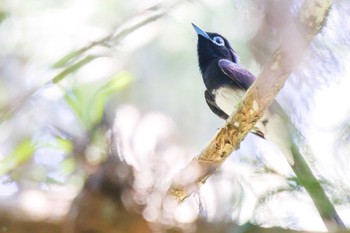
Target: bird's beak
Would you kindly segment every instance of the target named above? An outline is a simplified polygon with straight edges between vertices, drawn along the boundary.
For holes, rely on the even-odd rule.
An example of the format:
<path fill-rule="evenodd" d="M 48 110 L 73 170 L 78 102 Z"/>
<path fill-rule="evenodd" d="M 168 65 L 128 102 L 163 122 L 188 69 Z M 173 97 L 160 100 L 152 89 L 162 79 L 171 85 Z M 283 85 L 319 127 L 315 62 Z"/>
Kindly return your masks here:
<path fill-rule="evenodd" d="M 192 25 L 197 34 L 200 35 L 209 40 L 211 40 L 211 39 L 207 33 L 203 30 L 197 26 L 193 23 L 192 24 Z"/>

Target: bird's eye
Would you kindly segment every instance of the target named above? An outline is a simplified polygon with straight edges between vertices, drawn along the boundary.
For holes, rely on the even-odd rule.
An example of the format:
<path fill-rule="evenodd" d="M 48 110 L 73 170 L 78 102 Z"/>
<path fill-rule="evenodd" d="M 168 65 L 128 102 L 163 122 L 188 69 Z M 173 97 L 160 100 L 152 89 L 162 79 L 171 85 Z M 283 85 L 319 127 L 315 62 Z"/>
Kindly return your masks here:
<path fill-rule="evenodd" d="M 219 46 L 224 46 L 225 42 L 224 42 L 223 38 L 219 37 L 221 36 L 217 36 L 213 38 L 213 42 Z"/>

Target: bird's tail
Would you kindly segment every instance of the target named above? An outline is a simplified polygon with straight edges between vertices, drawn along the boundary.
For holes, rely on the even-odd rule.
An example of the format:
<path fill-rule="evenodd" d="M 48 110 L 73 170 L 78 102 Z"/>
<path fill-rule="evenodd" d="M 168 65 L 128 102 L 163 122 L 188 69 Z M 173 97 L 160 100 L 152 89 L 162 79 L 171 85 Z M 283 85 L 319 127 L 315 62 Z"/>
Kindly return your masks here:
<path fill-rule="evenodd" d="M 303 152 L 306 152 L 310 157 L 314 157 L 307 144 L 306 140 L 303 136 L 291 121 L 280 105 L 275 101 L 268 110 L 267 114 L 269 114 L 268 118 L 270 122 L 267 123 L 266 131 L 272 131 L 265 134 L 266 139 L 271 141 L 277 145 L 285 155 L 300 184 L 306 189 L 317 209 L 325 225 L 329 231 L 333 231 L 337 229 L 347 229 L 339 216 L 336 210 L 324 191 L 320 183 L 315 176 L 301 153 L 300 148 L 303 148 Z"/>

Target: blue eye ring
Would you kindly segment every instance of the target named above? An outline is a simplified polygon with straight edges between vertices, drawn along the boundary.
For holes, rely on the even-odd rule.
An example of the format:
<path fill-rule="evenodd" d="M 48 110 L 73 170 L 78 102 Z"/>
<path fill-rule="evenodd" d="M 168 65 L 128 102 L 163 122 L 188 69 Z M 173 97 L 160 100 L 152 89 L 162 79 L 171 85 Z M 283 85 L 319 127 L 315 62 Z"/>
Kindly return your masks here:
<path fill-rule="evenodd" d="M 212 40 L 216 45 L 220 46 L 224 46 L 225 44 L 224 39 L 223 38 L 219 36 L 215 36 Z"/>

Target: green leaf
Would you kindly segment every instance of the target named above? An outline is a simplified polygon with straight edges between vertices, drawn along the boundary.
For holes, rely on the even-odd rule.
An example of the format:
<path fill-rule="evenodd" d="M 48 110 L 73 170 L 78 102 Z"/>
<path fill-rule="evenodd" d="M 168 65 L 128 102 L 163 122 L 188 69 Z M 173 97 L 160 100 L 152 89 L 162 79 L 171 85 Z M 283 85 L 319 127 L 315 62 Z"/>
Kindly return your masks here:
<path fill-rule="evenodd" d="M 132 77 L 130 73 L 126 71 L 124 71 L 113 76 L 108 82 L 101 86 L 97 92 L 98 93 L 103 94 L 107 96 L 117 92 L 123 89 L 128 86 L 131 82 L 132 81 Z"/>
<path fill-rule="evenodd" d="M 73 151 L 73 144 L 70 140 L 59 137 L 56 137 L 55 140 L 44 141 L 40 141 L 36 143 L 36 148 L 48 148 L 52 149 L 59 150 L 65 153 L 69 153 Z"/>
<path fill-rule="evenodd" d="M 118 92 L 126 87 L 130 84 L 132 80 L 132 76 L 127 72 L 122 72 L 115 75 L 110 79 L 106 82 L 101 85 L 94 83 L 77 87 L 70 91 L 66 93 L 65 99 L 70 106 L 77 115 L 83 124 L 86 129 L 90 129 L 102 120 L 103 115 L 104 111 L 105 105 L 110 96 Z"/>
<path fill-rule="evenodd" d="M 80 93 L 81 90 L 77 88 L 66 92 L 65 99 L 72 109 L 81 120 L 83 117 L 83 112 L 82 107 L 83 109 L 82 103 L 84 98 L 82 93 Z"/>
<path fill-rule="evenodd" d="M 104 111 L 105 106 L 108 99 L 111 95 L 116 93 L 125 88 L 131 83 L 132 78 L 129 72 L 123 72 L 114 76 L 107 82 L 95 91 L 94 95 L 92 97 L 90 102 L 91 104 L 85 108 L 85 116 L 89 117 L 88 118 L 86 122 L 92 126 L 97 123 L 101 121 Z"/>
<path fill-rule="evenodd" d="M 57 148 L 67 153 L 74 151 L 73 150 L 73 143 L 69 140 L 61 138 L 56 138 L 57 146 Z"/>
<path fill-rule="evenodd" d="M 8 15 L 5 11 L 0 10 L 0 24 L 5 20 Z"/>
<path fill-rule="evenodd" d="M 25 139 L 27 140 L 24 140 L 16 147 L 12 153 L 0 161 L 0 175 L 2 175 L 9 172 L 21 164 L 29 160 L 35 151 L 35 147 L 29 139 Z"/>
<path fill-rule="evenodd" d="M 96 58 L 98 57 L 90 55 L 86 57 L 74 64 L 65 69 L 53 78 L 52 82 L 56 84 L 57 83 L 59 82 L 65 77 L 69 74 L 70 74 L 76 71 L 83 66 L 87 64 Z"/>
<path fill-rule="evenodd" d="M 51 66 L 54 69 L 61 68 L 65 66 L 70 62 L 75 59 L 87 50 L 86 48 L 83 48 L 78 50 L 72 51 L 67 54 L 60 59 Z"/>
<path fill-rule="evenodd" d="M 71 158 L 68 158 L 64 160 L 60 163 L 60 167 L 59 165 L 61 171 L 66 175 L 72 174 L 75 170 L 76 166 L 76 163 L 74 158 L 70 157 Z"/>

